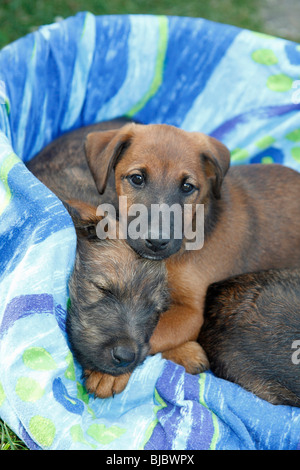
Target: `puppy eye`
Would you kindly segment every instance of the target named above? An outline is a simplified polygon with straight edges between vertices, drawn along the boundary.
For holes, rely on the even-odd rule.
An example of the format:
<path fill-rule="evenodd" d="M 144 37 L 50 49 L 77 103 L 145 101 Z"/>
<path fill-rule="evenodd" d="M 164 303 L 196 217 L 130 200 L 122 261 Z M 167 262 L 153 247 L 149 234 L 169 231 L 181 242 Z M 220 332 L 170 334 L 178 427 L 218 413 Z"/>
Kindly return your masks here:
<path fill-rule="evenodd" d="M 194 189 L 196 189 L 194 185 L 190 184 L 191 183 L 184 182 L 181 186 L 181 191 L 185 194 L 190 194 L 196 190 Z"/>
<path fill-rule="evenodd" d="M 145 181 L 145 179 L 143 175 L 139 174 L 133 174 L 128 177 L 129 180 L 132 185 L 132 186 L 136 187 L 140 187 L 144 185 Z"/>
<path fill-rule="evenodd" d="M 106 287 L 101 286 L 94 282 L 91 282 L 102 294 L 108 297 L 115 297 L 115 293 L 110 289 Z"/>

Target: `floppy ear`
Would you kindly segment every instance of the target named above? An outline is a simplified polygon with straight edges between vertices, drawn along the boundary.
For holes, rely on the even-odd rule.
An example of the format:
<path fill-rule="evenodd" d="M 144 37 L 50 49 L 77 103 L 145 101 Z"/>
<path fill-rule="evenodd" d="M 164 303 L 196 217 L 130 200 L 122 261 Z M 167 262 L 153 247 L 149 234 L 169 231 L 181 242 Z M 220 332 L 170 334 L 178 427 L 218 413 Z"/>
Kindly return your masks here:
<path fill-rule="evenodd" d="M 208 145 L 201 155 L 203 159 L 203 161 L 205 172 L 208 178 L 211 182 L 212 191 L 216 199 L 220 199 L 221 195 L 221 187 L 225 176 L 229 168 L 230 164 L 230 153 L 226 146 L 219 141 L 212 137 L 206 137 L 208 140 Z"/>
<path fill-rule="evenodd" d="M 86 238 L 90 240 L 98 240 L 96 229 L 97 224 L 102 220 L 102 217 L 96 215 L 96 207 L 78 200 L 69 200 L 65 201 L 62 201 L 64 205 L 68 211 L 71 217 L 75 227 L 77 235 L 82 238 Z"/>
<path fill-rule="evenodd" d="M 135 124 L 130 123 L 120 129 L 101 132 L 95 132 L 88 134 L 85 143 L 85 152 L 86 158 L 97 188 L 100 194 L 103 194 L 105 190 L 109 174 L 116 164 L 118 159 L 130 144 L 130 140 L 133 135 L 133 131 Z"/>

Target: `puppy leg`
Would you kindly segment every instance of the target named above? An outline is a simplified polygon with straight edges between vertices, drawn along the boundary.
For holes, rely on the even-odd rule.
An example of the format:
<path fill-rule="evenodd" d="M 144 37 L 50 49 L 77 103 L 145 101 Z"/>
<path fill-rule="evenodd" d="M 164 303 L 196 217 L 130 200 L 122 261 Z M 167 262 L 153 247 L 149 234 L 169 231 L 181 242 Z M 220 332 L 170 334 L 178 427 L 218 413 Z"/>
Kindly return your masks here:
<path fill-rule="evenodd" d="M 158 323 L 150 340 L 150 354 L 155 354 L 158 352 L 163 352 L 172 349 L 189 341 L 196 341 L 203 323 L 203 317 L 202 312 L 191 307 L 173 304 L 173 306 L 167 311 L 161 315 Z"/>
<path fill-rule="evenodd" d="M 130 377 L 131 373 L 123 374 L 119 376 L 114 376 L 96 371 L 85 370 L 84 375 L 86 379 L 85 382 L 85 386 L 88 392 L 96 397 L 101 398 L 107 398 L 115 395 L 122 392 L 125 388 L 127 384 Z"/>
<path fill-rule="evenodd" d="M 162 356 L 178 364 L 183 365 L 188 373 L 197 374 L 209 368 L 209 362 L 203 349 L 196 341 L 203 322 L 203 317 L 201 313 L 190 307 L 184 307 L 179 305 L 175 305 L 162 315 L 158 323 L 150 340 L 151 349 L 149 353 L 154 354 L 158 352 L 163 352 Z"/>
<path fill-rule="evenodd" d="M 188 373 L 193 374 L 198 374 L 208 369 L 209 369 L 209 362 L 207 358 L 206 354 L 202 347 L 197 343 L 193 341 L 189 341 L 177 347 L 164 352 L 162 353 L 163 358 L 170 360 L 178 364 L 183 366 Z"/>

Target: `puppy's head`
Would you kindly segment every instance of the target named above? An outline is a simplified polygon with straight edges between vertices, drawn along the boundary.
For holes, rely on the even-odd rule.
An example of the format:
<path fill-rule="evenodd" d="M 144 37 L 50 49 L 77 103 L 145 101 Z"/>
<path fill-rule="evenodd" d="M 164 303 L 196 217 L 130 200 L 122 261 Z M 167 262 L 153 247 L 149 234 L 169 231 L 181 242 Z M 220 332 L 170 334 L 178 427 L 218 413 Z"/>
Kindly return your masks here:
<path fill-rule="evenodd" d="M 120 375 L 132 370 L 145 359 L 150 350 L 149 341 L 161 312 L 167 309 L 169 297 L 165 264 L 142 259 L 132 250 L 124 240 L 99 240 L 97 236 L 96 225 L 102 219 L 96 215 L 96 209 L 79 201 L 69 201 L 65 204 L 71 215 L 77 232 L 77 250 L 75 264 L 69 283 L 70 306 L 67 317 L 67 332 L 71 348 L 76 358 L 84 369 L 99 371 L 113 375 Z"/>
<path fill-rule="evenodd" d="M 230 153 L 223 144 L 215 139 L 200 133 L 189 132 L 167 125 L 147 125 L 129 124 L 118 130 L 88 134 L 86 142 L 86 157 L 99 192 L 104 193 L 109 173 L 115 170 L 115 183 L 118 196 L 126 196 L 127 202 L 128 243 L 141 255 L 153 259 L 163 259 L 180 250 L 184 238 L 184 205 L 192 206 L 192 218 L 196 217 L 196 204 L 207 204 L 220 198 L 223 180 L 229 167 Z M 147 229 L 140 229 L 140 237 L 132 237 L 129 226 L 133 222 L 137 211 L 141 211 L 144 207 L 146 210 L 139 222 L 147 220 Z M 160 204 L 160 218 L 166 223 L 158 222 L 159 218 L 153 219 L 153 211 L 156 215 Z M 178 223 L 182 227 L 180 237 L 178 229 Z M 162 203 L 167 213 L 163 212 Z M 177 211 L 175 216 L 175 206 Z"/>

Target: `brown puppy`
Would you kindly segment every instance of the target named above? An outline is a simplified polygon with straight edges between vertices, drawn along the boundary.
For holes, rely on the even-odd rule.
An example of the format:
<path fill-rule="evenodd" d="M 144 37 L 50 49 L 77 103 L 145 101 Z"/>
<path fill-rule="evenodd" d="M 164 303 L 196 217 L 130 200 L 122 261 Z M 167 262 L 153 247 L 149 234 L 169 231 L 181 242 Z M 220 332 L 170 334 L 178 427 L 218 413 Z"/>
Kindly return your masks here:
<path fill-rule="evenodd" d="M 182 208 L 185 204 L 191 204 L 195 215 L 196 204 L 204 204 L 204 244 L 203 249 L 187 251 L 184 237 L 179 241 L 171 236 L 168 240 L 158 233 L 158 243 L 154 243 L 150 236 L 135 240 L 128 239 L 128 243 L 143 257 L 154 259 L 167 258 L 168 279 L 172 292 L 172 307 L 161 316 L 151 340 L 151 352 L 165 351 L 165 356 L 177 362 L 180 355 L 180 345 L 197 338 L 203 321 L 204 301 L 207 288 L 211 283 L 239 274 L 266 269 L 291 267 L 300 265 L 300 173 L 279 165 L 251 165 L 229 168 L 230 154 L 226 147 L 214 139 L 199 133 L 191 133 L 166 125 L 145 125 L 128 124 L 121 129 L 87 135 L 86 154 L 88 163 L 100 194 L 104 193 L 108 178 L 114 169 L 117 196 L 127 196 L 128 204 L 143 203 L 148 209 L 155 203 L 179 204 Z"/>
<path fill-rule="evenodd" d="M 93 203 L 110 202 L 116 205 L 118 201 L 116 195 L 128 196 L 128 204 L 143 203 L 149 210 L 154 203 L 179 204 L 181 208 L 186 204 L 191 204 L 194 211 L 197 203 L 204 204 L 204 247 L 197 251 L 186 249 L 187 243 L 183 236 L 179 241 L 172 237 L 168 240 L 158 233 L 158 244 L 151 237 L 126 241 L 143 257 L 155 259 L 167 258 L 168 279 L 172 294 L 172 307 L 162 315 L 151 339 L 151 353 L 163 351 L 165 357 L 180 363 L 185 350 L 184 343 L 191 340 L 196 340 L 203 321 L 204 301 L 207 287 L 212 283 L 237 274 L 265 269 L 299 265 L 300 249 L 300 175 L 296 172 L 278 165 L 254 165 L 229 168 L 230 155 L 228 150 L 219 142 L 200 133 L 189 133 L 171 126 L 127 124 L 120 129 L 89 133 L 86 141 L 86 156 L 91 173 L 86 163 L 81 139 L 88 134 L 90 128 L 80 129 L 62 137 L 42 151 L 28 166 L 51 190 L 57 184 L 59 195 L 64 199 L 78 197 L 78 192 L 82 194 L 82 199 Z M 116 123 L 101 123 L 95 126 L 94 130 L 125 125 L 123 120 Z M 208 363 L 203 353 L 201 360 L 203 370 Z M 91 172 L 97 187 L 92 179 Z"/>
<path fill-rule="evenodd" d="M 200 331 L 199 340 L 208 355 L 211 369 L 217 376 L 236 383 L 260 397 L 274 404 L 300 406 L 300 269 L 292 270 L 271 270 L 237 276 L 210 286 L 208 290 L 205 306 L 204 323 Z"/>
<path fill-rule="evenodd" d="M 83 154 L 83 137 L 89 128 L 65 135 L 53 142 L 28 164 L 33 173 L 55 193 L 62 198 L 76 228 L 77 238 L 76 260 L 69 284 L 70 306 L 67 317 L 67 330 L 70 346 L 76 358 L 83 368 L 88 391 L 96 396 L 103 398 L 120 392 L 125 388 L 131 373 L 145 358 L 149 353 L 150 348 L 149 341 L 160 314 L 168 306 L 169 294 L 165 264 L 141 258 L 124 240 L 115 240 L 99 239 L 97 235 L 97 225 L 103 218 L 96 214 L 96 207 L 71 197 L 94 198 L 98 200 L 99 196 Z M 190 373 L 200 372 L 203 359 L 202 348 L 195 342 L 190 342 L 182 346 L 179 362 Z M 82 155 L 82 162 L 78 157 Z"/>

